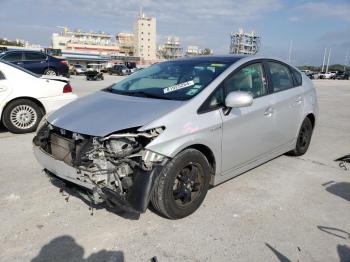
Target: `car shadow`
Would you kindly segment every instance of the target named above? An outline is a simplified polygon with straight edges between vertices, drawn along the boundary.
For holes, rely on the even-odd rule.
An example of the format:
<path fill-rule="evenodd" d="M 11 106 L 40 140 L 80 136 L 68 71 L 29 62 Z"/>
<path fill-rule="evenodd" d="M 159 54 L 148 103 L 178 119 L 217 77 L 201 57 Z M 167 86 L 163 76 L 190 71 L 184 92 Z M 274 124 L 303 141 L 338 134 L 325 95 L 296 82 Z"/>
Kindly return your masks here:
<path fill-rule="evenodd" d="M 321 185 L 324 186 L 327 192 L 331 193 L 348 201 L 350 201 L 350 183 L 348 182 L 337 182 L 332 181 L 328 182 Z"/>
<path fill-rule="evenodd" d="M 5 126 L 0 122 L 0 133 L 4 133 L 9 132 Z"/>
<path fill-rule="evenodd" d="M 123 262 L 125 261 L 123 251 L 113 251 L 101 250 L 96 253 L 92 253 L 88 258 L 84 258 L 84 248 L 78 244 L 76 242 L 74 238 L 68 235 L 64 235 L 56 238 L 52 240 L 47 244 L 42 247 L 38 255 L 31 260 L 33 262 L 45 262 L 50 261 L 61 262 L 65 262 L 69 261 L 74 262 L 97 262 L 104 261 Z"/>
<path fill-rule="evenodd" d="M 133 220 L 137 220 L 140 218 L 140 214 L 126 211 L 116 206 L 108 206 L 105 202 L 97 204 L 94 203 L 89 192 L 78 186 L 72 183 L 68 182 L 64 182 L 54 177 L 49 176 L 51 184 L 58 188 L 60 193 L 64 198 L 66 202 L 69 202 L 70 197 L 74 197 L 79 199 L 85 203 L 88 207 L 90 211 L 90 215 L 93 215 L 94 210 L 99 210 L 104 209 L 125 219 Z"/>

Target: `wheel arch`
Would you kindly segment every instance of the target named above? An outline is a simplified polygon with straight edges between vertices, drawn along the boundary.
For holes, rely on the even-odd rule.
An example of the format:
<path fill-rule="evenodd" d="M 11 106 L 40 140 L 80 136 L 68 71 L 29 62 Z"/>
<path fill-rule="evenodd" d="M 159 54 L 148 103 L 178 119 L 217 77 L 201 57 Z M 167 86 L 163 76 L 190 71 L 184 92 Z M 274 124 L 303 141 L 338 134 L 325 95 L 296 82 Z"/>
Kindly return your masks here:
<path fill-rule="evenodd" d="M 216 161 L 215 156 L 212 150 L 207 146 L 203 144 L 194 144 L 189 146 L 188 146 L 182 150 L 181 151 L 181 152 L 187 149 L 195 149 L 199 151 L 205 156 L 208 161 L 211 168 L 211 176 L 215 176 L 216 170 Z"/>
<path fill-rule="evenodd" d="M 46 110 L 44 106 L 38 99 L 32 97 L 24 96 L 20 96 L 22 97 L 18 97 L 14 98 L 6 103 L 2 109 L 1 114 L 1 122 L 3 119 L 3 112 L 5 111 L 6 107 L 10 105 L 12 102 L 22 99 L 30 100 L 31 101 L 38 105 L 41 109 L 44 115 L 46 114 Z"/>
<path fill-rule="evenodd" d="M 306 115 L 305 118 L 309 118 L 309 120 L 310 120 L 312 124 L 312 128 L 316 127 L 315 126 L 316 119 L 314 114 L 312 113 L 310 113 Z"/>

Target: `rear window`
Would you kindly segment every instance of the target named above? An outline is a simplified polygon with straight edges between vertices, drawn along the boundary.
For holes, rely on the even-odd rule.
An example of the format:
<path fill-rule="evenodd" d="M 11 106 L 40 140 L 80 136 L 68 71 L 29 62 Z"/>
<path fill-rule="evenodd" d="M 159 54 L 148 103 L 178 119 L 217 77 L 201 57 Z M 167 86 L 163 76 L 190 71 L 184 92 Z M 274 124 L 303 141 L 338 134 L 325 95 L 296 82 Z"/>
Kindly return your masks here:
<path fill-rule="evenodd" d="M 295 86 L 301 86 L 302 84 L 302 77 L 301 73 L 296 70 L 297 69 L 291 68 L 292 73 L 295 81 Z"/>

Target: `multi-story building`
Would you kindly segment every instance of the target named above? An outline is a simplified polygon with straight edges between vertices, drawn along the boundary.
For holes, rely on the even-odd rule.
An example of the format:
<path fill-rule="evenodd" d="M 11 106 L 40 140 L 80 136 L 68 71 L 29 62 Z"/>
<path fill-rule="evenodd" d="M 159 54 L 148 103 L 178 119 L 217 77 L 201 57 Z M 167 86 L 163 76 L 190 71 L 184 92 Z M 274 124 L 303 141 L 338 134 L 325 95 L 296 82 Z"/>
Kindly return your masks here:
<path fill-rule="evenodd" d="M 62 27 L 63 31 L 59 33 L 52 34 L 52 48 L 57 49 L 75 51 L 80 51 L 96 53 L 103 54 L 112 54 L 119 53 L 120 48 L 119 47 L 113 38 L 113 36 L 102 32 L 84 32 L 79 30 L 73 31 L 66 27 Z"/>
<path fill-rule="evenodd" d="M 141 58 L 143 61 L 150 62 L 157 60 L 156 53 L 156 18 L 152 18 L 146 17 L 144 13 L 141 11 L 137 19 L 134 24 L 134 55 Z"/>
<path fill-rule="evenodd" d="M 186 52 L 186 56 L 196 56 L 201 54 L 202 52 L 202 51 L 198 46 L 190 45 L 187 48 Z"/>
<path fill-rule="evenodd" d="M 241 29 L 240 28 L 238 33 L 233 33 L 231 34 L 230 53 L 233 54 L 251 54 L 249 55 L 255 54 L 259 51 L 260 45 L 260 37 L 256 35 L 255 30 L 250 33 L 246 33 Z"/>
<path fill-rule="evenodd" d="M 129 33 L 121 32 L 116 35 L 116 39 L 120 49 L 120 53 L 122 53 L 130 56 L 134 54 L 134 35 L 133 33 Z"/>
<path fill-rule="evenodd" d="M 167 39 L 164 44 L 160 45 L 158 49 L 158 54 L 159 58 L 164 59 L 173 59 L 178 58 L 183 56 L 183 49 L 180 44 L 180 38 L 176 36 L 168 36 Z"/>

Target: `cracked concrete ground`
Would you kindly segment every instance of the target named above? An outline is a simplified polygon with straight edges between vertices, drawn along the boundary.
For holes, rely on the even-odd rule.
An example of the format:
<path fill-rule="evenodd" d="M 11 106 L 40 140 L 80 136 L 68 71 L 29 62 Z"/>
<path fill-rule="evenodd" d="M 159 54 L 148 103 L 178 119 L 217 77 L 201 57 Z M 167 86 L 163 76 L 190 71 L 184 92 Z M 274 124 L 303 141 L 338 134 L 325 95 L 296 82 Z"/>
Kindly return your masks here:
<path fill-rule="evenodd" d="M 282 156 L 210 190 L 201 208 L 191 216 L 181 220 L 171 221 L 158 216 L 150 210 L 140 216 L 116 212 L 97 206 L 92 215 L 88 205 L 71 189 L 67 189 L 72 195 L 68 198 L 66 192 L 59 192 L 59 185 L 51 183 L 42 173 L 32 154 L 31 141 L 33 134 L 21 135 L 10 134 L 3 127 L 0 132 L 0 261 L 148 261 L 155 256 L 161 261 L 350 261 L 350 171 L 341 170 L 334 159 L 350 153 L 350 81 L 315 80 L 320 106 L 320 118 L 315 131 L 309 151 L 303 156 L 297 158 Z M 107 76 L 105 81 L 97 82 L 86 82 L 80 77 L 72 77 L 72 86 L 79 95 L 84 95 L 107 85 L 119 78 Z"/>

